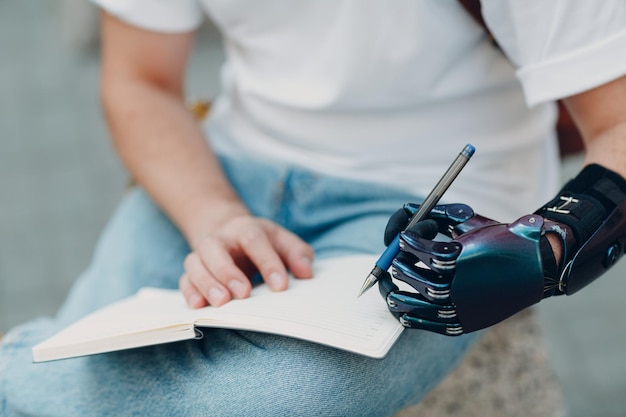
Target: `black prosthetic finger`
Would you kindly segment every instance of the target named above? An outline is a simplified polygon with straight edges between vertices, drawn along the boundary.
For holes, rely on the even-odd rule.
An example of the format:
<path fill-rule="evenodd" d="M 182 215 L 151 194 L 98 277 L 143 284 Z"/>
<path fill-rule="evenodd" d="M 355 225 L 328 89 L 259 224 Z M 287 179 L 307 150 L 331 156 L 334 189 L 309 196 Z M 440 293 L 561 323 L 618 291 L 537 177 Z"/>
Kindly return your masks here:
<path fill-rule="evenodd" d="M 386 300 L 389 293 L 397 291 L 400 289 L 392 282 L 391 276 L 388 271 L 384 271 L 381 276 L 378 280 L 378 285 L 379 291 L 381 295 Z"/>
<path fill-rule="evenodd" d="M 410 214 L 403 208 L 396 211 L 389 219 L 384 233 L 384 243 L 387 247 L 394 239 L 406 226 L 409 222 L 410 218 Z"/>
<path fill-rule="evenodd" d="M 397 286 L 393 283 L 390 275 L 386 270 L 378 280 L 378 284 L 379 292 L 388 305 L 388 296 L 399 290 Z M 390 309 L 390 311 L 398 320 L 403 313 L 394 311 Z"/>
<path fill-rule="evenodd" d="M 412 254 L 413 253 L 407 252 L 402 251 L 397 254 L 395 261 L 407 265 L 414 265 L 419 262 L 419 258 Z"/>
<path fill-rule="evenodd" d="M 414 225 L 406 229 L 406 231 L 411 233 L 424 239 L 431 240 L 435 238 L 439 230 L 439 226 L 437 222 L 433 219 L 427 219 L 418 222 Z"/>
<path fill-rule="evenodd" d="M 445 205 L 436 205 L 425 218 L 411 227 L 407 231 L 425 239 L 431 240 L 440 232 L 450 236 L 450 227 L 466 221 L 474 216 L 473 210 L 469 206 L 462 204 L 447 204 Z M 386 247 L 391 243 L 398 233 L 404 231 L 411 219 L 417 212 L 421 208 L 419 204 L 406 203 L 403 208 L 398 210 L 390 217 L 385 230 L 384 239 Z"/>

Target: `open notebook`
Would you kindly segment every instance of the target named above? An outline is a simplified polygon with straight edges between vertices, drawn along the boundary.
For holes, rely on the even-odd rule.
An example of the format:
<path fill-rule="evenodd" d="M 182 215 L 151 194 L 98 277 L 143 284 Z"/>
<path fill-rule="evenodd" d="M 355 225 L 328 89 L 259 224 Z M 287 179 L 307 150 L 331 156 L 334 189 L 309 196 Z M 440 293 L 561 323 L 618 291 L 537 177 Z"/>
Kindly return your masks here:
<path fill-rule="evenodd" d="M 221 307 L 187 308 L 183 297 L 178 291 L 149 288 L 142 289 L 136 295 L 113 304 L 93 313 L 32 348 L 33 360 L 39 362 L 107 352 L 201 337 L 203 327 L 215 327 L 267 332 L 306 340 L 376 358 L 384 357 L 404 329 L 387 309 L 376 288 L 357 298 L 358 291 L 377 258 L 370 255 L 356 255 L 316 261 L 313 279 L 303 280 L 291 279 L 288 291 L 272 292 L 264 285 L 255 286 L 249 298 L 232 301 Z"/>

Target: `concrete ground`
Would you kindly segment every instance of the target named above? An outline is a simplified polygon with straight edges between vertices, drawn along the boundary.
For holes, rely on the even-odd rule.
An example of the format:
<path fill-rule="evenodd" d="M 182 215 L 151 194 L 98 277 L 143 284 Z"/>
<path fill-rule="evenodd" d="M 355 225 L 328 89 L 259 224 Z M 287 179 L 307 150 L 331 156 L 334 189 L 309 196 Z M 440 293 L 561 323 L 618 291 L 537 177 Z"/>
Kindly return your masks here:
<path fill-rule="evenodd" d="M 70 285 L 87 264 L 97 236 L 123 192 L 127 179 L 109 144 L 97 97 L 98 58 L 93 35 L 93 10 L 81 1 L 20 0 L 0 2 L 0 332 L 8 330 L 11 326 L 40 315 L 51 314 L 57 309 Z M 626 413 L 626 323 L 626 305 L 621 301 L 626 291 L 626 260 L 600 280 L 574 297 L 553 299 L 541 304 L 538 309 L 552 361 L 564 390 L 571 417 L 623 417 Z M 217 89 L 217 69 L 222 59 L 217 39 L 207 30 L 197 47 L 190 75 L 189 91 L 197 95 L 212 96 Z M 563 166 L 565 178 L 575 171 L 580 161 L 572 158 Z"/>

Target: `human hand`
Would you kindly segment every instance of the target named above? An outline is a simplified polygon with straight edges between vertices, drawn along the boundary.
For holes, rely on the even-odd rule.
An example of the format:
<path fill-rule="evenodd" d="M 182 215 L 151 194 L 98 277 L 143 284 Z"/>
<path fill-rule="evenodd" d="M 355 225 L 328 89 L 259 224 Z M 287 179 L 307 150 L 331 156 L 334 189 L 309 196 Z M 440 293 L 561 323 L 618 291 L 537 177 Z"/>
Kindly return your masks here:
<path fill-rule="evenodd" d="M 546 224 L 543 217 L 537 214 L 524 216 L 510 224 L 504 224 L 476 215 L 469 206 L 463 204 L 437 205 L 431 212 L 428 219 L 417 223 L 413 229 L 400 233 L 400 253 L 392 264 L 392 277 L 410 285 L 417 292 L 400 291 L 387 272 L 379 281 L 379 288 L 390 310 L 406 327 L 423 329 L 449 335 L 458 335 L 489 327 L 542 300 L 545 290 L 548 295 L 557 283 L 544 277 L 544 268 L 551 262 L 556 263 L 551 247 L 540 248 L 540 243 Z M 385 235 L 387 245 L 404 228 L 419 206 L 407 205 L 391 217 Z M 449 237 L 444 241 L 433 241 L 437 232 Z"/>
<path fill-rule="evenodd" d="M 180 277 L 179 287 L 190 307 L 197 308 L 207 305 L 220 306 L 234 298 L 245 298 L 249 296 L 251 289 L 250 279 L 256 272 L 260 273 L 265 283 L 274 291 L 282 291 L 288 287 L 288 269 L 295 278 L 310 278 L 312 274 L 313 249 L 295 234 L 268 220 L 246 215 L 240 215 L 226 221 L 209 235 L 202 239 L 184 261 L 185 273 Z"/>

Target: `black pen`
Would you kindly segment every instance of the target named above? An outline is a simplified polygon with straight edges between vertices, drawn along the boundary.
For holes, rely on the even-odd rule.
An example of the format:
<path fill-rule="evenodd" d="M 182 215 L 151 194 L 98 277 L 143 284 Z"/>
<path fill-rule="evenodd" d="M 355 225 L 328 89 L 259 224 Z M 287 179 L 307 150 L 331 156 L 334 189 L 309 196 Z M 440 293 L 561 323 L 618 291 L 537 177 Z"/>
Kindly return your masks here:
<path fill-rule="evenodd" d="M 456 178 L 459 173 L 469 160 L 475 151 L 475 147 L 471 144 L 467 144 L 455 159 L 439 181 L 426 198 L 410 221 L 405 230 L 413 226 L 426 217 L 438 202 L 442 196 Z M 374 267 L 366 279 L 359 292 L 358 297 L 371 288 L 378 280 L 383 273 L 389 269 L 393 260 L 398 254 L 400 250 L 399 244 L 400 234 L 398 234 L 386 249 L 376 262 Z"/>

